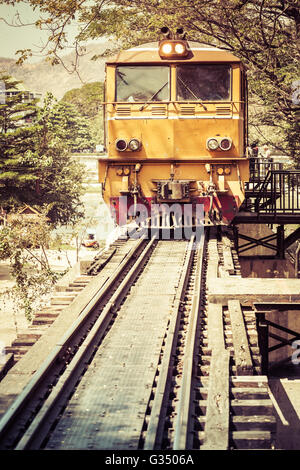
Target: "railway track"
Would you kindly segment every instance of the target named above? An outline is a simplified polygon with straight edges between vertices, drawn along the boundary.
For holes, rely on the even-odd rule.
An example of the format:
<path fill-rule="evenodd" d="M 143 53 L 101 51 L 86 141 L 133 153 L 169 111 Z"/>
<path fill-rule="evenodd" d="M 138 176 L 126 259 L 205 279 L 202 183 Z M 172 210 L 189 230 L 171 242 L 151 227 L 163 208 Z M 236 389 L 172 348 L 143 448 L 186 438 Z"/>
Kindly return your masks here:
<path fill-rule="evenodd" d="M 254 313 L 249 309 L 244 311 L 238 301 L 232 301 L 225 305 L 208 303 L 206 296 L 206 276 L 239 276 L 239 266 L 234 256 L 230 258 L 228 249 L 230 241 L 207 235 L 200 240 L 138 240 L 113 274 L 67 332 L 0 421 L 0 447 L 6 449 L 165 449 L 179 450 L 190 449 L 209 449 L 272 448 L 275 420 L 267 386 L 267 378 L 261 375 L 260 358 Z"/>

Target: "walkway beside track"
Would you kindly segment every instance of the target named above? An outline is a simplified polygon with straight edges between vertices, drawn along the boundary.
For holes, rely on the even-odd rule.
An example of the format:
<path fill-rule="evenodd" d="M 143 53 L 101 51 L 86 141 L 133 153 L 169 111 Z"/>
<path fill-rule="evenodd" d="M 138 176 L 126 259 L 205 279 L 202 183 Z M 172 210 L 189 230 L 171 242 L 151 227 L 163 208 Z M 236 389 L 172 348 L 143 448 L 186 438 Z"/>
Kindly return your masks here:
<path fill-rule="evenodd" d="M 278 278 L 274 279 L 246 278 L 240 278 L 237 283 L 235 279 L 227 278 L 228 279 L 221 278 L 217 279 L 211 278 L 208 281 L 208 298 L 210 302 L 226 304 L 229 300 L 238 299 L 244 305 L 251 305 L 255 302 L 262 302 L 266 301 L 273 302 L 300 302 L 300 283 L 299 279 L 283 279 Z"/>

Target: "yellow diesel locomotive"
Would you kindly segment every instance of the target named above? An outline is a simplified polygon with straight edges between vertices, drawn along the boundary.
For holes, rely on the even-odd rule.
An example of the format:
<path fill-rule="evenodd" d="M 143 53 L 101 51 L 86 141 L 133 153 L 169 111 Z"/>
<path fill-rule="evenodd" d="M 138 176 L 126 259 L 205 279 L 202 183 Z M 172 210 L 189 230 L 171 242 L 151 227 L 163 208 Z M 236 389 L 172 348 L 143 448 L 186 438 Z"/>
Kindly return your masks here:
<path fill-rule="evenodd" d="M 248 180 L 249 161 L 246 156 L 247 138 L 247 109 L 246 72 L 240 60 L 229 52 L 186 40 L 183 31 L 179 28 L 174 36 L 167 28 L 162 28 L 163 38 L 159 42 L 149 43 L 120 52 L 106 62 L 105 101 L 104 105 L 105 125 L 105 144 L 107 153 L 99 158 L 99 177 L 102 184 L 104 201 L 110 206 L 118 224 L 126 223 L 129 216 L 134 216 L 137 207 L 144 207 L 150 218 L 153 207 L 159 211 L 164 207 L 191 207 L 194 219 L 197 207 L 203 207 L 203 225 L 227 225 L 232 221 L 244 199 L 244 182 Z"/>

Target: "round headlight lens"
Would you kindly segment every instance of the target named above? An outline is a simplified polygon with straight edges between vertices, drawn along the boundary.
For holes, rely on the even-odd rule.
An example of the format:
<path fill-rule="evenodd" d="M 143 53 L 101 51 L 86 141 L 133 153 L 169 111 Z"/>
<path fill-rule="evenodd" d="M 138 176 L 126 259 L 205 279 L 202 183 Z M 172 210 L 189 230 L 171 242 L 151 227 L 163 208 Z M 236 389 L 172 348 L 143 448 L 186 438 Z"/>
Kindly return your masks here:
<path fill-rule="evenodd" d="M 178 42 L 175 46 L 175 52 L 178 54 L 183 54 L 185 51 L 185 46 L 183 44 L 179 43 Z"/>
<path fill-rule="evenodd" d="M 141 146 L 141 142 L 137 139 L 131 139 L 129 142 L 129 146 L 130 150 L 135 151 L 139 150 L 140 146 Z"/>
<path fill-rule="evenodd" d="M 232 144 L 231 139 L 226 138 L 222 138 L 224 139 L 221 139 L 220 144 L 220 148 L 225 151 L 230 149 Z"/>
<path fill-rule="evenodd" d="M 219 146 L 219 144 L 217 140 L 218 139 L 213 138 L 209 138 L 207 142 L 207 146 L 209 150 L 217 150 Z"/>
<path fill-rule="evenodd" d="M 126 140 L 122 139 L 117 139 L 115 145 L 117 150 L 121 152 L 126 150 L 127 148 L 127 144 Z"/>
<path fill-rule="evenodd" d="M 165 43 L 164 45 L 163 43 L 162 50 L 161 48 L 162 53 L 167 55 L 172 53 L 172 44 L 170 43 Z"/>

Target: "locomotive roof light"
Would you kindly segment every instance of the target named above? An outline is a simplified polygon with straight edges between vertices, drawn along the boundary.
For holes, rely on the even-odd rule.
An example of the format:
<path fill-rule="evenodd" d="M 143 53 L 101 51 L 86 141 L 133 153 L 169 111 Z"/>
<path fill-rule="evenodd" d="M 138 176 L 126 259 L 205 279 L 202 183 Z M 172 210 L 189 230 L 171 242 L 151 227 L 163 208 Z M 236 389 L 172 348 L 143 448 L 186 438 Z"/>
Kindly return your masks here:
<path fill-rule="evenodd" d="M 127 148 L 127 144 L 126 140 L 122 139 L 117 139 L 115 143 L 116 149 L 121 152 L 125 151 Z"/>
<path fill-rule="evenodd" d="M 179 54 L 184 54 L 186 48 L 185 47 L 182 43 L 176 43 L 175 46 L 175 52 Z"/>
<path fill-rule="evenodd" d="M 219 143 L 217 139 L 215 138 L 208 138 L 206 144 L 206 145 L 208 149 L 209 150 L 214 151 L 218 149 L 219 147 Z"/>
<path fill-rule="evenodd" d="M 165 42 L 161 47 L 161 53 L 163 53 L 165 55 L 170 55 L 172 52 L 172 43 L 170 42 Z"/>
<path fill-rule="evenodd" d="M 225 137 L 227 138 L 222 138 L 220 141 L 220 146 L 221 150 L 226 151 L 230 150 L 232 145 L 232 141 L 231 138 Z"/>
<path fill-rule="evenodd" d="M 141 146 L 141 142 L 138 139 L 134 138 L 130 140 L 128 146 L 131 151 L 137 151 L 139 150 Z"/>

